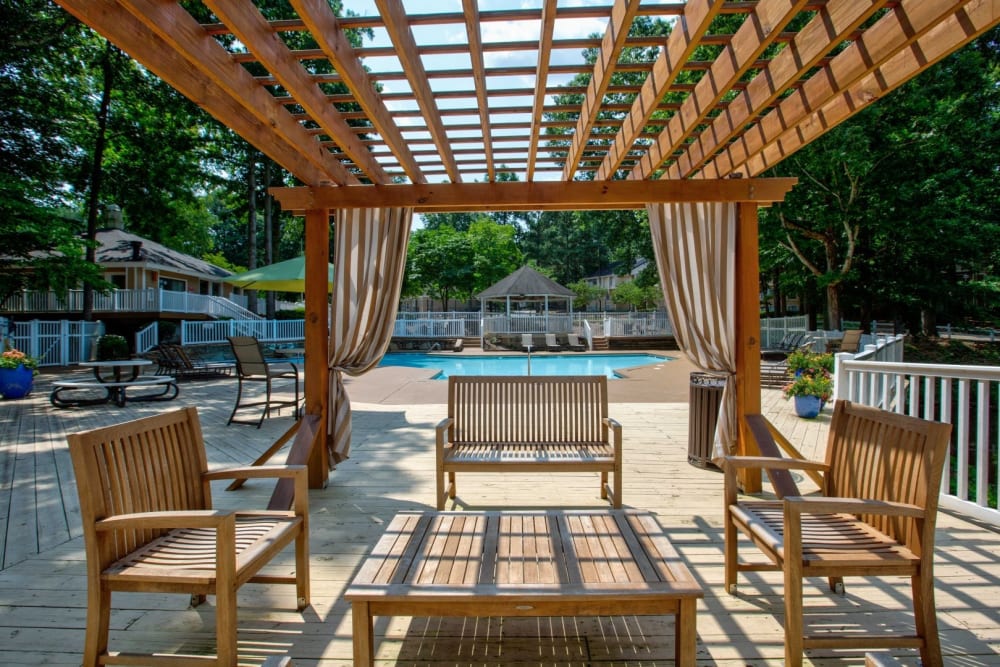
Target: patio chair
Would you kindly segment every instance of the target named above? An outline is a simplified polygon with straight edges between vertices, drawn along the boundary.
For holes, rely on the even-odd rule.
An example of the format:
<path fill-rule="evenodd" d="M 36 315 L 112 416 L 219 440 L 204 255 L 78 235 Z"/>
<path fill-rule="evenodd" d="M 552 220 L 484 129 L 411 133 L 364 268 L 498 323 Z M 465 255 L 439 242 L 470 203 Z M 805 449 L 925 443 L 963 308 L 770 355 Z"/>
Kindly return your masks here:
<path fill-rule="evenodd" d="M 784 359 L 793 351 L 797 350 L 805 344 L 811 344 L 811 339 L 806 331 L 800 332 L 788 332 L 782 338 L 774 347 L 761 350 L 761 359 L 767 361 L 780 361 Z"/>
<path fill-rule="evenodd" d="M 88 579 L 87 618 L 83 660 L 85 667 L 108 663 L 163 664 L 169 659 L 163 656 L 109 655 L 109 638 L 112 592 L 182 593 L 190 595 L 192 606 L 202 603 L 207 595 L 215 595 L 216 663 L 220 665 L 237 665 L 237 591 L 243 583 L 295 584 L 297 610 L 309 606 L 308 475 L 306 466 L 276 466 L 209 471 L 197 408 L 191 407 L 67 436 L 79 493 Z M 294 479 L 294 511 L 234 511 L 213 509 L 210 482 L 237 477 Z M 294 575 L 261 572 L 274 557 L 295 543 Z M 176 661 L 191 664 L 208 656 L 177 656 Z"/>
<path fill-rule="evenodd" d="M 725 586 L 730 595 L 736 593 L 737 574 L 742 571 L 776 570 L 784 572 L 785 666 L 801 666 L 803 649 L 918 648 L 924 665 L 942 665 L 934 598 L 933 557 L 938 495 L 952 426 L 842 401 L 836 403 L 827 441 L 825 463 L 782 457 L 775 440 L 781 436 L 759 415 L 746 415 L 746 425 L 762 456 L 725 458 Z M 807 634 L 803 614 L 803 580 L 807 577 L 826 577 L 831 590 L 843 593 L 843 578 L 847 576 L 872 577 L 910 577 L 915 633 L 904 635 L 897 630 L 867 635 L 852 627 L 839 636 L 827 617 L 823 633 Z M 767 469 L 778 501 L 738 497 L 736 471 L 740 469 Z M 749 563 L 738 558 L 738 531 L 744 533 L 768 559 Z M 819 481 L 821 495 L 801 496 L 791 472 L 797 469 Z M 885 618 L 878 623 L 883 627 L 891 625 Z M 785 450 L 796 451 L 786 441 Z"/>
<path fill-rule="evenodd" d="M 549 333 L 544 335 L 546 349 L 549 351 L 557 352 L 563 349 L 561 345 L 557 341 L 555 334 Z"/>
<path fill-rule="evenodd" d="M 271 409 L 288 406 L 293 408 L 293 415 L 297 416 L 300 400 L 300 394 L 298 368 L 294 363 L 286 361 L 268 361 L 258 340 L 251 336 L 236 336 L 228 338 L 236 360 L 238 390 L 235 404 L 227 424 L 236 423 L 256 424 L 259 429 L 264 419 L 269 417 Z M 272 397 L 272 382 L 276 379 L 292 379 L 294 383 L 294 400 L 279 400 Z M 263 400 L 251 400 L 243 403 L 244 393 L 244 382 L 263 382 L 265 386 L 265 394 Z M 255 421 L 239 420 L 235 418 L 239 410 L 263 405 L 263 410 L 259 419 Z"/>
<path fill-rule="evenodd" d="M 175 372 L 185 377 L 216 377 L 230 375 L 235 365 L 229 362 L 214 362 L 201 360 L 180 345 L 166 346 L 171 349 L 178 367 Z"/>
<path fill-rule="evenodd" d="M 578 335 L 574 333 L 568 333 L 567 336 L 567 343 L 570 350 L 575 351 L 586 351 L 587 346 L 579 340 Z"/>
<path fill-rule="evenodd" d="M 841 352 L 857 354 L 860 350 L 863 331 L 859 329 L 853 330 L 845 330 L 844 334 L 836 351 Z"/>
<path fill-rule="evenodd" d="M 521 334 L 521 346 L 524 351 L 529 351 L 535 347 L 533 340 L 533 335 L 529 333 Z"/>

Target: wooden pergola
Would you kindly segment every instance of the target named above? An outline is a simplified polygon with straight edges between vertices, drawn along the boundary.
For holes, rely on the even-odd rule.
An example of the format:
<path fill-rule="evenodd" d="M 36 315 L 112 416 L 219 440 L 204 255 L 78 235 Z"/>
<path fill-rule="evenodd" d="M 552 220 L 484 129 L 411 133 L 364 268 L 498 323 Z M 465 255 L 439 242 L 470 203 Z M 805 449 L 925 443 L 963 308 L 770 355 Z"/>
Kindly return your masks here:
<path fill-rule="evenodd" d="M 56 0 L 64 7 L 250 142 L 300 180 L 302 186 L 274 191 L 284 208 L 305 214 L 307 244 L 306 410 L 321 415 L 328 411 L 326 263 L 331 211 L 379 205 L 431 211 L 635 208 L 663 202 L 728 202 L 737 204 L 737 385 L 740 412 L 759 411 L 757 207 L 782 200 L 793 180 L 757 178 L 761 173 L 1000 22 L 1000 0 L 824 0 L 688 1 L 608 0 L 598 6 L 563 8 L 554 0 L 539 0 L 539 8 L 480 11 L 478 0 L 463 0 L 463 12 L 434 13 L 434 3 L 375 0 L 376 16 L 336 17 L 325 0 L 288 0 L 286 15 L 262 14 L 252 0 L 209 0 L 181 3 L 158 0 Z M 675 22 L 669 38 L 629 36 L 635 20 L 657 18 Z M 325 453 L 317 451 L 311 463 L 313 486 L 326 483 Z M 603 27 L 599 37 L 568 37 L 582 21 Z M 350 37 L 351 30 L 371 31 L 375 40 L 357 47 Z M 555 97 L 575 93 L 583 102 L 567 106 Z M 514 172 L 521 182 L 497 182 L 499 172 Z M 589 65 L 580 52 L 595 49 L 597 60 Z M 587 85 L 570 85 L 571 77 L 587 74 Z M 719 30 L 722 24 L 740 26 L 733 32 Z M 653 56 L 636 58 L 638 47 Z"/>

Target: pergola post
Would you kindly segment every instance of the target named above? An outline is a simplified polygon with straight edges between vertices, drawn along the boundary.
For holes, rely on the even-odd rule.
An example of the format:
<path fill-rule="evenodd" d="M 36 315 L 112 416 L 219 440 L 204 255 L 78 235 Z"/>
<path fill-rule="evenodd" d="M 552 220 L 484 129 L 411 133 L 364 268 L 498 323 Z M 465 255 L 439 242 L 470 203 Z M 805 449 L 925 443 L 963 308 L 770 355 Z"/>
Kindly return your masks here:
<path fill-rule="evenodd" d="M 760 340 L 759 250 L 757 204 L 750 202 L 738 203 L 736 241 L 736 342 L 736 371 L 737 399 L 739 422 L 737 433 L 737 455 L 757 455 L 756 447 L 752 445 L 742 415 L 759 414 L 761 410 L 760 375 Z M 761 491 L 762 487 L 760 471 L 744 470 L 739 472 L 739 481 L 745 493 L 754 493 Z"/>
<path fill-rule="evenodd" d="M 323 426 L 321 433 L 326 434 L 329 400 L 329 326 L 330 308 L 328 300 L 328 274 L 330 226 L 328 208 L 306 210 L 305 215 L 305 405 L 306 413 L 320 416 Z M 314 446 L 308 464 L 309 488 L 326 488 L 329 474 L 327 442 L 323 441 L 322 446 Z"/>

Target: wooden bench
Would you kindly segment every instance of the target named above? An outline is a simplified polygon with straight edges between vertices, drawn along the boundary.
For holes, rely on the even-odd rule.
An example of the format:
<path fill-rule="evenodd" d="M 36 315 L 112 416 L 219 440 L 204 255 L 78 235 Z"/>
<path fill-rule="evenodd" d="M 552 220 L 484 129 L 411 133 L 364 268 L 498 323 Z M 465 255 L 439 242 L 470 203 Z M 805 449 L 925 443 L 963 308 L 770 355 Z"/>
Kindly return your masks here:
<path fill-rule="evenodd" d="M 397 513 L 343 595 L 352 607 L 355 667 L 374 665 L 375 643 L 373 616 L 529 617 L 673 615 L 675 638 L 673 665 L 692 667 L 696 664 L 696 605 L 704 593 L 651 513 L 638 511 L 601 509 L 576 511 Z"/>
<path fill-rule="evenodd" d="M 161 401 L 172 400 L 178 396 L 179 392 L 175 377 L 158 375 L 137 376 L 134 380 L 111 382 L 103 382 L 95 380 L 60 380 L 52 382 L 53 390 L 49 398 L 52 405 L 61 408 L 102 404 L 112 402 L 121 408 L 129 401 Z M 126 394 L 129 388 L 157 388 L 159 393 L 132 395 Z M 93 393 L 96 389 L 104 392 L 94 398 Z M 87 391 L 87 395 L 79 395 Z"/>
<path fill-rule="evenodd" d="M 760 415 L 746 417 L 747 430 L 763 456 L 725 458 L 725 585 L 733 595 L 739 571 L 779 570 L 784 572 L 785 638 L 785 665 L 801 666 L 803 649 L 918 648 L 924 666 L 942 665 L 934 600 L 933 555 L 936 512 L 944 462 L 950 440 L 951 426 L 838 400 L 831 422 L 824 463 L 781 457 L 773 429 Z M 863 634 L 851 626 L 839 637 L 835 628 L 811 635 L 805 634 L 802 581 L 805 577 L 826 577 L 831 589 L 842 593 L 844 576 L 910 576 L 916 633 Z M 736 471 L 742 468 L 768 469 L 778 501 L 738 497 Z M 767 562 L 740 562 L 737 551 L 740 530 L 769 558 Z M 821 496 L 801 496 L 790 470 L 801 470 L 820 481 Z"/>
<path fill-rule="evenodd" d="M 444 509 L 447 499 L 456 497 L 456 472 L 568 472 L 591 471 L 600 472 L 601 498 L 609 498 L 616 509 L 622 506 L 622 448 L 620 423 L 608 417 L 607 378 L 603 376 L 523 377 L 499 376 L 453 376 L 449 378 L 448 415 L 436 428 L 437 509 Z M 614 486 L 608 484 L 609 473 Z"/>
<path fill-rule="evenodd" d="M 87 629 L 84 639 L 83 666 L 95 667 L 99 664 L 237 664 L 237 592 L 244 583 L 286 584 L 295 586 L 296 608 L 301 611 L 309 605 L 308 478 L 306 466 L 262 466 L 209 471 L 197 408 L 189 407 L 68 436 L 80 503 L 87 571 Z M 187 593 L 195 605 L 214 594 L 217 656 L 143 656 L 109 653 L 109 628 L 113 592 Z M 211 481 L 246 478 L 288 478 L 294 480 L 294 511 L 231 511 L 212 508 Z M 263 568 L 287 547 L 294 545 L 294 562 L 280 563 L 270 573 Z M 169 630 L 170 623 L 165 617 L 160 625 Z"/>

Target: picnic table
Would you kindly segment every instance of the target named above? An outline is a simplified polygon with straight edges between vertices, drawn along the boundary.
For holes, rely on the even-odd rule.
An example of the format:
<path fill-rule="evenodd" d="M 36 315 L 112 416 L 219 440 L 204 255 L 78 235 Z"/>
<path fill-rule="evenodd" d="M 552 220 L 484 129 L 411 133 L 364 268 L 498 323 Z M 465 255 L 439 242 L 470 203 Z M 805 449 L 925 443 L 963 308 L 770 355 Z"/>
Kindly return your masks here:
<path fill-rule="evenodd" d="M 549 511 L 406 512 L 396 515 L 346 591 L 345 599 L 352 603 L 355 665 L 372 665 L 374 658 L 373 616 L 384 615 L 484 617 L 511 616 L 674 615 L 676 622 L 675 665 L 694 666 L 696 649 L 695 603 L 704 594 L 650 512 L 627 510 Z"/>
<path fill-rule="evenodd" d="M 174 377 L 166 375 L 141 375 L 143 367 L 150 366 L 153 362 L 147 359 L 128 359 L 126 360 L 92 361 L 79 362 L 79 366 L 93 368 L 94 380 L 81 380 L 75 379 L 54 381 L 50 401 L 55 407 L 70 407 L 101 404 L 112 402 L 121 408 L 129 401 L 149 401 L 172 400 L 180 393 Z M 159 393 L 127 394 L 130 388 L 156 388 Z"/>

